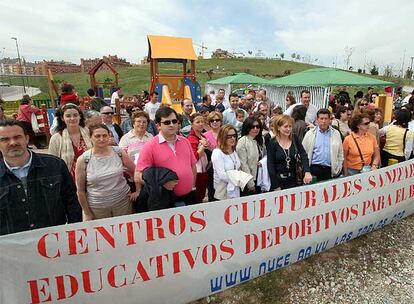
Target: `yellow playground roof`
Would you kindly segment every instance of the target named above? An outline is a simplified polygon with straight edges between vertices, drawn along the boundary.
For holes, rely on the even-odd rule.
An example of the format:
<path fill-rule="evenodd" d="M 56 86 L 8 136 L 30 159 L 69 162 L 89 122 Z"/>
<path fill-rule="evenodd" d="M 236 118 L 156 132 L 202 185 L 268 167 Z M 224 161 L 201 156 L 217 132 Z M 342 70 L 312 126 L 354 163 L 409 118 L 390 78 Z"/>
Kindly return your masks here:
<path fill-rule="evenodd" d="M 149 47 L 148 59 L 180 59 L 197 60 L 197 56 L 194 50 L 191 38 L 172 37 L 168 36 L 163 36 L 147 35 Z"/>

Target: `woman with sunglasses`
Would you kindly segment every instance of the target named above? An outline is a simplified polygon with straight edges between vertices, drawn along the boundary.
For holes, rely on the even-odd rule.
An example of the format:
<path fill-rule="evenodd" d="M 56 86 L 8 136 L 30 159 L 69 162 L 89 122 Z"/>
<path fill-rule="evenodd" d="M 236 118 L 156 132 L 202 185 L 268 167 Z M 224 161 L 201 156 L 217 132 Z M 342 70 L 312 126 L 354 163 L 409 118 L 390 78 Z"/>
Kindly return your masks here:
<path fill-rule="evenodd" d="M 294 119 L 287 115 L 284 115 L 273 121 L 272 129 L 275 133 L 275 137 L 270 140 L 267 149 L 267 167 L 269 174 L 271 185 L 270 191 L 292 188 L 298 185 L 296 174 L 296 155 L 300 156 L 303 168 L 304 176 L 300 184 L 309 184 L 312 180 L 307 154 L 302 144 L 296 135 L 293 134 L 293 129 Z"/>
<path fill-rule="evenodd" d="M 209 162 L 211 162 L 211 155 L 212 151 L 216 148 L 218 135 L 223 123 L 223 117 L 222 112 L 214 111 L 208 114 L 207 120 L 210 130 L 204 133 L 203 132 L 204 137 L 208 140 L 209 146 L 206 151 Z M 208 201 L 215 201 L 214 194 L 215 190 L 214 189 L 214 172 L 213 168 L 210 164 L 207 168 L 207 173 L 208 177 L 207 181 L 208 197 Z"/>
<path fill-rule="evenodd" d="M 241 133 L 242 137 L 238 141 L 236 148 L 236 151 L 240 159 L 241 165 L 240 170 L 246 172 L 254 177 L 248 182 L 246 187 L 241 194 L 244 196 L 260 193 L 260 189 L 256 185 L 258 169 L 260 165 L 260 161 L 266 153 L 262 131 L 263 130 L 262 123 L 256 115 L 252 117 L 248 117 L 243 123 Z"/>
<path fill-rule="evenodd" d="M 358 99 L 355 105 L 355 108 L 353 112 L 353 116 L 356 115 L 361 114 L 363 110 L 363 109 L 367 108 L 369 103 L 367 99 L 363 98 L 359 98 L 361 99 Z"/>
<path fill-rule="evenodd" d="M 214 170 L 214 183 L 215 193 L 214 197 L 219 200 L 240 197 L 240 187 L 229 185 L 230 181 L 227 174 L 227 171 L 234 170 L 239 170 L 241 165 L 240 160 L 236 151 L 237 139 L 237 130 L 231 125 L 224 125 L 220 130 L 218 136 L 217 147 L 212 154 L 212 163 Z"/>
<path fill-rule="evenodd" d="M 196 203 L 202 203 L 203 199 L 204 199 L 207 187 L 207 171 L 208 159 L 206 153 L 206 151 L 209 146 L 209 142 L 202 133 L 204 126 L 204 118 L 202 114 L 198 113 L 195 113 L 190 116 L 191 130 L 187 138 L 190 143 L 193 150 L 194 155 L 197 161 L 196 166 L 197 171 L 196 184 L 195 183 L 196 191 Z"/>
<path fill-rule="evenodd" d="M 68 102 L 67 104 L 58 109 L 55 115 L 57 119 L 57 132 L 50 138 L 48 153 L 63 159 L 68 167 L 74 180 L 75 180 L 75 173 L 76 163 L 79 156 L 92 147 L 88 131 L 85 127 L 85 122 L 83 113 L 77 105 Z"/>
<path fill-rule="evenodd" d="M 366 114 L 357 114 L 352 117 L 350 122 L 351 134 L 346 137 L 343 142 L 344 154 L 344 159 L 343 172 L 345 176 L 354 175 L 358 173 L 369 171 L 373 169 L 377 169 L 380 163 L 380 155 L 379 148 L 376 137 L 368 132 L 370 121 L 370 117 Z"/>

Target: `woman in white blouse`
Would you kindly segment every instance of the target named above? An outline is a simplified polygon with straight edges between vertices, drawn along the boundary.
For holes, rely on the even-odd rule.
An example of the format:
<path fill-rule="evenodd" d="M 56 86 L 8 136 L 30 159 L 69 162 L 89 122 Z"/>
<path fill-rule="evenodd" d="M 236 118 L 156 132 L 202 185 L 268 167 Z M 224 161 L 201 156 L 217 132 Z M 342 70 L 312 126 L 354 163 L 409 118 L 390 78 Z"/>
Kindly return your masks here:
<path fill-rule="evenodd" d="M 232 170 L 240 170 L 240 160 L 235 150 L 237 143 L 237 130 L 231 125 L 225 125 L 220 129 L 217 140 L 217 147 L 213 150 L 212 157 L 212 162 L 214 170 L 214 178 L 215 198 L 220 200 L 222 199 L 240 197 L 240 188 L 231 184 L 226 172 Z"/>

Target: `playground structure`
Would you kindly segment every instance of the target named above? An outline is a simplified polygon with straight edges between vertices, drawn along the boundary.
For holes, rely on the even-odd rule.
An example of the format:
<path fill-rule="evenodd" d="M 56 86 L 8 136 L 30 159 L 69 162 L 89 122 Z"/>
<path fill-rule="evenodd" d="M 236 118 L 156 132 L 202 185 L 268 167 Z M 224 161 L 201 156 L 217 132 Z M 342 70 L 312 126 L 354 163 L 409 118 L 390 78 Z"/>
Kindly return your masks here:
<path fill-rule="evenodd" d="M 102 98 L 104 98 L 104 86 L 109 86 L 110 93 L 111 95 L 114 91 L 114 87 L 115 88 L 119 86 L 119 75 L 117 71 L 115 69 L 109 62 L 104 59 L 101 59 L 88 73 L 90 77 L 90 82 L 91 86 L 94 90 L 96 95 Z M 98 71 L 103 65 L 106 65 L 110 71 L 111 71 L 115 78 L 114 81 L 106 81 L 100 82 L 96 80 L 96 74 Z"/>
<path fill-rule="evenodd" d="M 196 79 L 196 74 L 195 61 L 198 59 L 193 47 L 192 39 L 176 37 L 148 35 L 148 61 L 150 65 L 151 82 L 150 91 L 156 91 L 158 94 L 158 100 L 161 104 L 170 106 L 178 113 L 182 112 L 180 102 L 185 99 L 191 99 L 196 109 L 199 108 L 202 102 L 202 91 L 200 86 Z M 159 64 L 164 62 L 177 63 L 182 63 L 182 74 L 163 74 L 159 72 Z"/>

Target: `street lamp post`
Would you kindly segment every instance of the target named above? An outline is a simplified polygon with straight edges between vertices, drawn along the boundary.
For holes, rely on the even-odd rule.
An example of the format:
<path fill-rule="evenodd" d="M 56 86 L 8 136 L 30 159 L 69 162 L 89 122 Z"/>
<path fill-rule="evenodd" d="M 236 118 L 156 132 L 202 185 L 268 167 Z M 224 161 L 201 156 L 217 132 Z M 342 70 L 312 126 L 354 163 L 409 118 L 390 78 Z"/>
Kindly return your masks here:
<path fill-rule="evenodd" d="M 15 40 L 17 50 L 19 65 L 22 78 L 23 87 L 24 93 L 26 93 L 25 82 L 24 80 L 23 69 L 20 56 L 18 44 L 17 39 L 17 37 L 11 37 L 11 39 Z"/>

